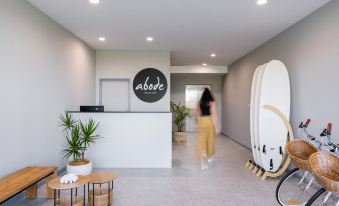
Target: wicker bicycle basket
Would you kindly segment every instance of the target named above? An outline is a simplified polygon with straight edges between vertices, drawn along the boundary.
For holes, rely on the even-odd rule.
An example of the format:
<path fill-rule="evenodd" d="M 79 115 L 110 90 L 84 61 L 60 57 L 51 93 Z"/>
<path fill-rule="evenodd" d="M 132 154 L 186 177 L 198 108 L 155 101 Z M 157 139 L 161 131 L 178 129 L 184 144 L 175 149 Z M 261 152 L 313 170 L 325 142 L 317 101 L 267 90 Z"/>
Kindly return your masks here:
<path fill-rule="evenodd" d="M 309 158 L 309 164 L 312 172 L 314 176 L 318 183 L 328 191 L 336 193 L 339 193 L 339 158 L 328 152 L 318 152 L 314 154 Z"/>
<path fill-rule="evenodd" d="M 309 166 L 308 159 L 312 154 L 317 152 L 318 151 L 316 147 L 307 142 L 303 140 L 292 140 L 286 144 L 286 150 L 292 161 L 295 165 L 298 168 L 302 170 L 310 170 Z"/>

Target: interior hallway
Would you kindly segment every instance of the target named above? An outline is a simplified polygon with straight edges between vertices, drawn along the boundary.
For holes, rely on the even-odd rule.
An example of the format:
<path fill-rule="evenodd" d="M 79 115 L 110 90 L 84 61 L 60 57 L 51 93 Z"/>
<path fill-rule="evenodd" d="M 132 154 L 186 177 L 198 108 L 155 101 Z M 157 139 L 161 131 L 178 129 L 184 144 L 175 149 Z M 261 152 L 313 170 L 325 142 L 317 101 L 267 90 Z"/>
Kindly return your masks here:
<path fill-rule="evenodd" d="M 222 135 L 218 137 L 216 143 L 217 147 L 216 160 L 209 169 L 202 172 L 196 157 L 195 142 L 195 134 L 189 134 L 187 143 L 173 143 L 173 169 L 113 169 L 119 177 L 114 183 L 114 198 L 113 205 L 120 206 L 225 206 L 269 206 L 276 205 L 275 196 L 275 188 L 278 182 L 275 180 L 269 179 L 263 182 L 247 170 L 244 166 L 245 162 L 250 158 L 250 151 Z M 54 204 L 52 200 L 39 199 L 34 201 L 27 200 L 23 200 L 15 205 L 40 205 L 49 206 Z"/>

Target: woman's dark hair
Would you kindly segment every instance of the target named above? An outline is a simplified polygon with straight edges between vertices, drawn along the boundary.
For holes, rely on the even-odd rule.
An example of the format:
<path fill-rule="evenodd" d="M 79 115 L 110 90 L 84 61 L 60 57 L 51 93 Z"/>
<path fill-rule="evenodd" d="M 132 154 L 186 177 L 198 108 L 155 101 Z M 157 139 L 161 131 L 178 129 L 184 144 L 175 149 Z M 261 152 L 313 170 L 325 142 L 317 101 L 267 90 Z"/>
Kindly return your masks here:
<path fill-rule="evenodd" d="M 202 104 L 209 104 L 209 103 L 214 101 L 214 99 L 213 95 L 209 89 L 207 88 L 204 89 L 201 99 L 200 100 L 201 105 Z"/>

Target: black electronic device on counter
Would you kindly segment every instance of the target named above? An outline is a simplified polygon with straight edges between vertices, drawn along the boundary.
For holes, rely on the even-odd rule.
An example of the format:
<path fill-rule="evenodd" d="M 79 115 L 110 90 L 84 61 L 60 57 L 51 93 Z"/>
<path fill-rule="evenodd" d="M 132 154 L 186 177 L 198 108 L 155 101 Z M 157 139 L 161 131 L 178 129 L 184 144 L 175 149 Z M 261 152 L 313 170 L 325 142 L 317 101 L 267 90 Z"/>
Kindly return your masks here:
<path fill-rule="evenodd" d="M 104 112 L 104 106 L 80 106 L 80 112 Z"/>

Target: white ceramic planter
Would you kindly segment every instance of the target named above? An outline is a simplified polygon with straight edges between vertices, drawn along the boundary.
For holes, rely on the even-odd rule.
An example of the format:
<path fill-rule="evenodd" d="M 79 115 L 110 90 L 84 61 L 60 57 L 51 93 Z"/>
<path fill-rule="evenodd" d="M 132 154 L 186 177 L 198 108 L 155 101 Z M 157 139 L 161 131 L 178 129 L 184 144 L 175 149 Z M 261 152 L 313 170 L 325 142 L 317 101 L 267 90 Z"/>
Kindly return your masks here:
<path fill-rule="evenodd" d="M 85 176 L 91 174 L 92 170 L 92 163 L 90 160 L 89 163 L 81 165 L 70 165 L 68 162 L 67 167 L 67 173 L 72 173 L 78 175 L 83 175 Z"/>

